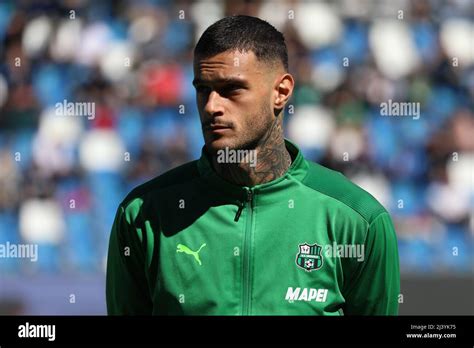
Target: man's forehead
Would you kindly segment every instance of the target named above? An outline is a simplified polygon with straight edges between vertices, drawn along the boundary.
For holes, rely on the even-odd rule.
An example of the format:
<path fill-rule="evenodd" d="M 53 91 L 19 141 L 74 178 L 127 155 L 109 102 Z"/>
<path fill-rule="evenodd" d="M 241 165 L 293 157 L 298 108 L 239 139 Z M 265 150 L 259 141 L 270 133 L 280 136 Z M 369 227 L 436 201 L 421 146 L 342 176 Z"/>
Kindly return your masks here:
<path fill-rule="evenodd" d="M 261 69 L 261 65 L 252 51 L 241 52 L 237 50 L 233 51 L 227 51 L 208 57 L 195 57 L 194 62 L 194 69 L 195 75 L 206 74 L 226 73 L 235 74 L 244 74 L 250 72 L 254 73 Z"/>

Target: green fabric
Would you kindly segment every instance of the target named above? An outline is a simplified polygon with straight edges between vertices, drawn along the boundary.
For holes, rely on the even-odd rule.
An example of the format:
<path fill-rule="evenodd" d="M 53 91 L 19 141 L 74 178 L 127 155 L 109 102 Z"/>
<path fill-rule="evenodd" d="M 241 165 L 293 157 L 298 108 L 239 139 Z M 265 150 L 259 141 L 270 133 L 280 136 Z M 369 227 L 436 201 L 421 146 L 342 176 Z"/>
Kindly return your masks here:
<path fill-rule="evenodd" d="M 396 315 L 398 311 L 398 297 L 400 284 L 397 242 L 393 224 L 386 210 L 369 194 L 338 173 L 306 160 L 295 145 L 285 141 L 293 161 L 285 175 L 273 181 L 249 188 L 230 184 L 215 173 L 204 151 L 200 159 L 172 170 L 134 189 L 119 206 L 110 238 L 107 268 L 106 291 L 108 313 L 113 315 L 164 314 L 181 315 Z M 338 254 L 338 249 L 351 248 L 353 254 Z"/>

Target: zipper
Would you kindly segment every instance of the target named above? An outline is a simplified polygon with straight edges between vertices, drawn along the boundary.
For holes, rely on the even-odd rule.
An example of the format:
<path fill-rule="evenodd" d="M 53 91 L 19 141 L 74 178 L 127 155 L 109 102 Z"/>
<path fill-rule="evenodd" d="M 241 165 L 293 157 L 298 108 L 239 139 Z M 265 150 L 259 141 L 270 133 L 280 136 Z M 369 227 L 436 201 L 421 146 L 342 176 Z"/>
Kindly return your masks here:
<path fill-rule="evenodd" d="M 242 310 L 242 315 L 249 315 L 250 305 L 250 285 L 251 279 L 250 266 L 250 254 L 251 232 L 253 221 L 253 192 L 250 188 L 247 191 L 247 198 L 246 198 L 248 218 L 247 218 L 245 231 L 244 235 L 243 268 L 242 276 L 243 278 L 243 287 Z"/>
<path fill-rule="evenodd" d="M 252 200 L 253 193 L 251 189 L 249 189 L 248 188 L 247 193 L 246 201 L 243 201 L 239 202 L 239 207 L 237 211 L 236 215 L 234 219 L 235 222 L 239 222 L 238 221 L 245 206 L 245 202 L 251 202 Z"/>

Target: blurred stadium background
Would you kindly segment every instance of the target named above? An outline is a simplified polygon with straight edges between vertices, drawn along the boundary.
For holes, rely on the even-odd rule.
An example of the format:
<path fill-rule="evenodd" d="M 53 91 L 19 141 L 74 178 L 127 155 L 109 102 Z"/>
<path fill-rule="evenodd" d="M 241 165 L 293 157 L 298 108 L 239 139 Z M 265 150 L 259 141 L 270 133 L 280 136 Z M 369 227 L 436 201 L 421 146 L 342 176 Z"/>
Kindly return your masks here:
<path fill-rule="evenodd" d="M 296 89 L 286 114 L 286 135 L 301 147 L 308 158 L 340 171 L 377 197 L 392 214 L 398 235 L 402 280 L 401 314 L 473 314 L 473 267 L 474 69 L 474 4 L 473 0 L 439 1 L 364 0 L 350 1 L 171 1 L 163 0 L 115 1 L 99 0 L 43 1 L 0 0 L 0 243 L 33 243 L 39 246 L 38 262 L 12 258 L 0 258 L 0 314 L 105 314 L 104 275 L 108 238 L 116 207 L 131 188 L 171 168 L 198 157 L 203 142 L 192 83 L 192 48 L 205 27 L 228 14 L 250 14 L 267 20 L 285 34 L 290 54 L 290 70 L 296 78 Z M 379 104 L 389 100 L 420 103 L 420 117 L 381 117 Z M 56 115 L 54 106 L 65 101 L 95 103 L 95 118 Z"/>

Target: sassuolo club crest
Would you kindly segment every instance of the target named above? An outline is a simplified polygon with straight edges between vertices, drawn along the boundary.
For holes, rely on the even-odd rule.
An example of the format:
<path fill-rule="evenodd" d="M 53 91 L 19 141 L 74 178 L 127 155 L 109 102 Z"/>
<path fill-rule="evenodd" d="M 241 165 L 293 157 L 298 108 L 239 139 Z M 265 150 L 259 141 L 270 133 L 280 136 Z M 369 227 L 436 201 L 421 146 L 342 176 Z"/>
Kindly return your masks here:
<path fill-rule="evenodd" d="M 311 244 L 305 243 L 303 244 L 299 244 L 299 251 L 296 257 L 296 263 L 299 267 L 304 269 L 304 270 L 309 272 L 320 269 L 323 263 L 322 248 L 319 244 Z"/>

